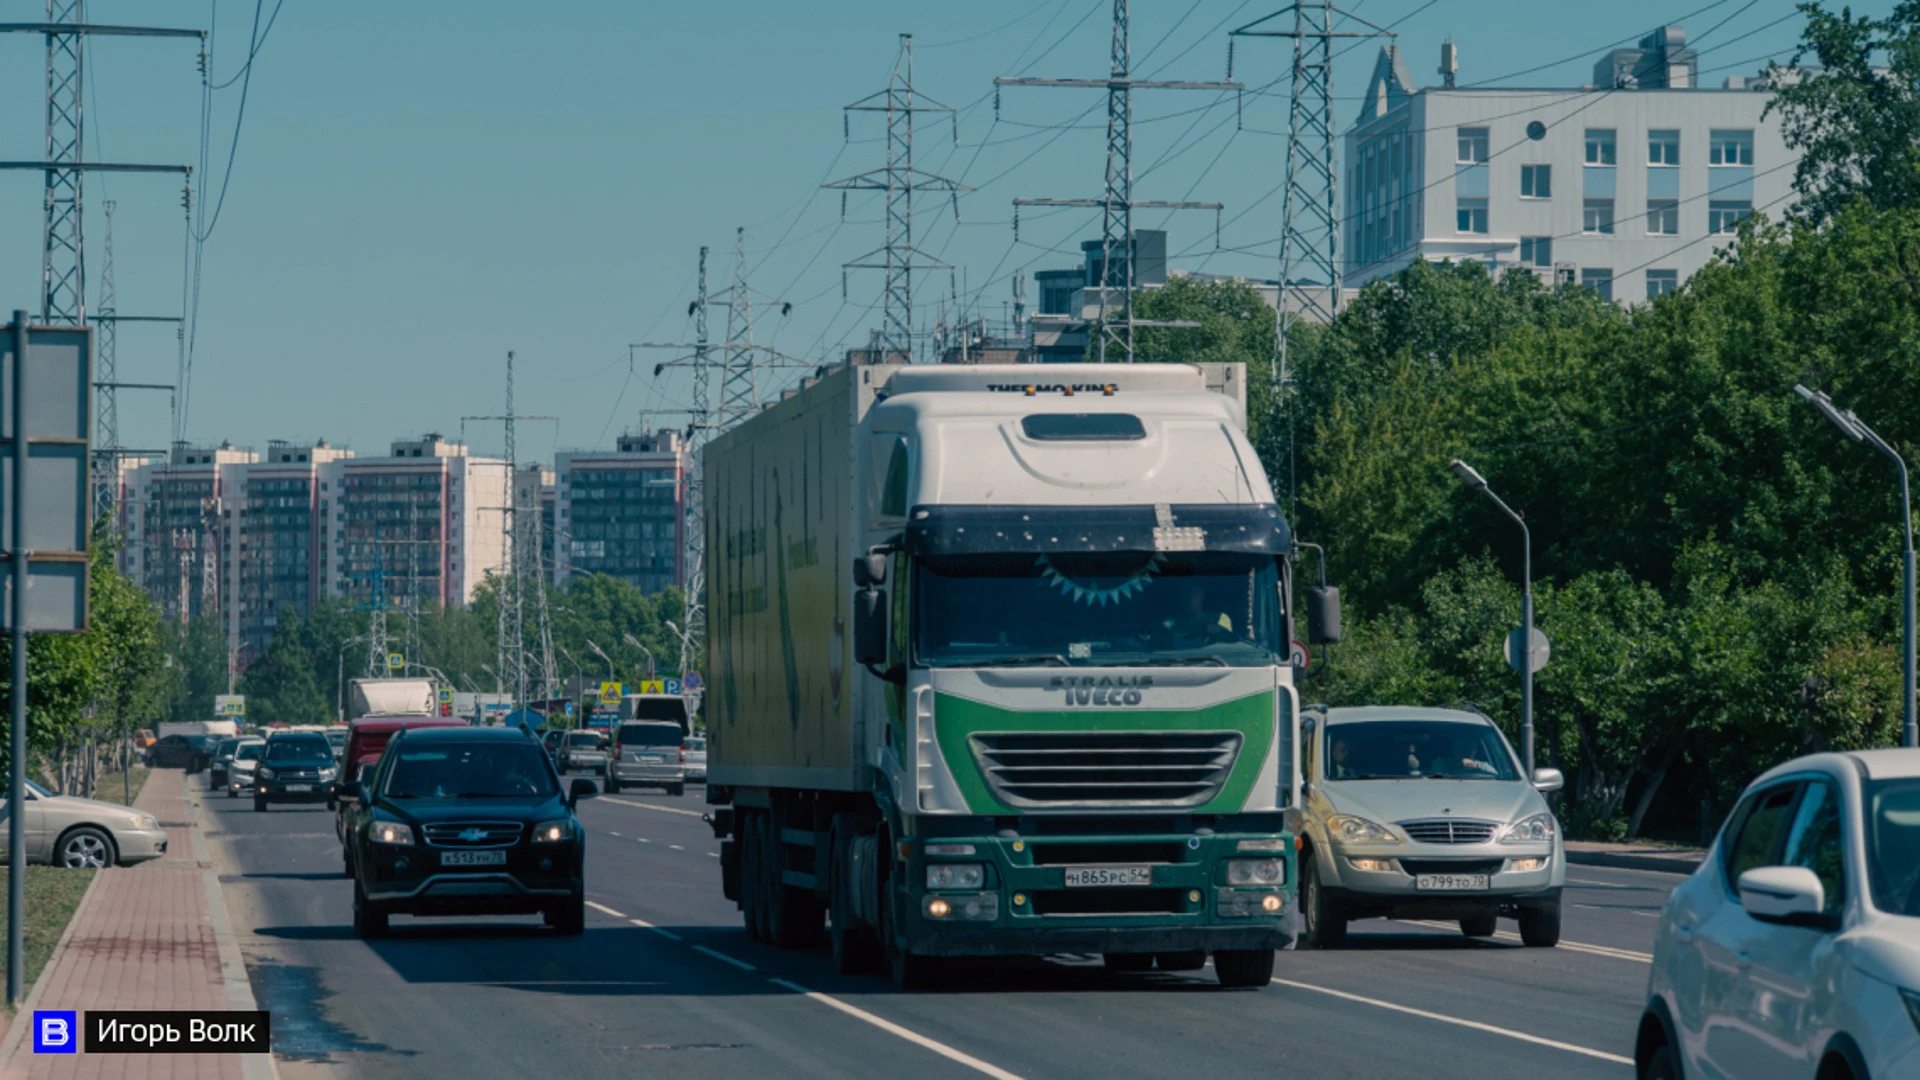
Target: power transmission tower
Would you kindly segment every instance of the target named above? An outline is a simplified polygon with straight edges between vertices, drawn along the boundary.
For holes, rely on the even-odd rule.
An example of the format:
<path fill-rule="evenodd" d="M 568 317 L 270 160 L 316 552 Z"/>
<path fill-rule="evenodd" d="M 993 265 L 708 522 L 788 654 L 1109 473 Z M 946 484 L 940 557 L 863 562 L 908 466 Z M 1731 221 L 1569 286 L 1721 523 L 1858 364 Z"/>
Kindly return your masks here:
<path fill-rule="evenodd" d="M 1119 360 L 1133 361 L 1133 333 L 1135 326 L 1192 326 L 1196 323 L 1137 320 L 1133 318 L 1134 248 L 1132 213 L 1134 209 L 1210 209 L 1220 214 L 1222 203 L 1141 201 L 1132 197 L 1131 148 L 1131 92 L 1136 89 L 1171 89 L 1241 91 L 1243 85 L 1233 82 L 1154 81 L 1133 79 L 1130 68 L 1129 0 L 1113 0 L 1110 76 L 1105 79 L 1060 79 L 996 77 L 995 86 L 1099 88 L 1108 90 L 1105 195 L 1099 199 L 1015 199 L 1015 234 L 1020 206 L 1099 207 L 1103 210 L 1101 270 L 1097 282 L 1100 304 L 1097 326 L 1099 362 L 1107 362 L 1110 346 L 1120 353 Z M 1110 296 L 1117 289 L 1121 298 L 1117 317 Z M 1116 268 L 1115 252 L 1125 253 Z"/>
<path fill-rule="evenodd" d="M 521 420 L 558 421 L 556 416 L 519 415 L 515 411 L 514 386 L 514 351 L 509 350 L 506 359 L 506 410 L 502 415 L 462 416 L 463 436 L 467 420 L 503 422 L 506 476 L 503 536 L 507 560 L 498 595 L 496 674 L 504 689 L 513 695 L 513 707 L 519 709 L 527 702 L 528 666 L 525 644 L 525 604 L 529 578 L 536 593 L 536 604 L 542 620 L 546 609 L 545 582 L 540 578 L 537 533 L 531 564 L 520 526 L 516 424 Z M 539 498 L 536 490 L 533 502 L 537 517 Z M 552 667 L 550 654 L 544 659 L 549 673 Z M 543 639 L 550 631 L 542 629 Z"/>
<path fill-rule="evenodd" d="M 1289 463 L 1289 501 L 1292 497 L 1292 416 L 1283 399 L 1292 381 L 1289 353 L 1293 328 L 1302 321 L 1329 323 L 1338 310 L 1342 286 L 1337 251 L 1339 238 L 1332 81 L 1332 44 L 1335 38 L 1394 37 L 1393 33 L 1336 6 L 1331 0 L 1302 0 L 1230 32 L 1230 36 L 1292 38 L 1294 46 L 1280 251 L 1275 350 L 1270 376 L 1270 400 L 1274 410 L 1288 409 L 1286 423 L 1272 423 L 1275 454 L 1283 453 Z M 1356 29 L 1334 30 L 1334 18 L 1357 25 Z M 1292 28 L 1262 28 L 1291 16 Z"/>
<path fill-rule="evenodd" d="M 113 236 L 114 201 L 108 199 L 104 204 L 106 222 L 100 283 L 98 313 L 101 319 L 95 332 L 96 354 L 96 426 L 92 517 L 96 520 L 113 513 L 111 524 L 117 527 L 119 448 L 117 413 L 117 315 Z"/>
<path fill-rule="evenodd" d="M 913 346 L 912 276 L 915 269 L 942 269 L 948 266 L 914 247 L 912 224 L 913 195 L 917 191 L 950 192 L 957 208 L 957 194 L 971 188 L 913 166 L 913 129 L 915 113 L 953 113 L 953 109 L 915 90 L 912 81 L 912 34 L 900 34 L 900 49 L 888 87 L 845 107 L 843 112 L 885 112 L 887 119 L 887 163 L 884 167 L 823 185 L 842 192 L 842 218 L 846 211 L 846 191 L 885 191 L 885 245 L 843 266 L 843 297 L 846 269 L 882 269 L 885 273 L 883 319 L 879 342 L 883 357 L 894 352 L 911 359 Z M 850 123 L 843 118 L 844 134 L 850 139 Z"/>
<path fill-rule="evenodd" d="M 759 411 L 759 374 L 764 370 L 817 367 L 752 340 L 752 310 L 755 306 L 778 307 L 784 317 L 793 305 L 783 300 L 756 298 L 747 281 L 743 228 L 737 228 L 733 281 L 723 299 L 715 299 L 707 289 L 707 247 L 700 248 L 699 293 L 688 309 L 695 321 L 695 342 L 646 342 L 631 344 L 630 349 L 692 350 L 691 354 L 660 362 L 654 368 L 655 378 L 671 366 L 693 369 L 694 399 L 688 430 L 690 459 L 688 502 L 686 613 L 681 659 L 681 672 L 690 670 L 703 649 L 706 623 L 704 600 L 704 479 L 700 453 L 709 440 Z M 727 308 L 729 335 L 718 351 L 710 347 L 708 315 L 709 305 Z M 712 404 L 712 381 L 717 369 L 721 380 L 721 400 L 718 409 Z"/>

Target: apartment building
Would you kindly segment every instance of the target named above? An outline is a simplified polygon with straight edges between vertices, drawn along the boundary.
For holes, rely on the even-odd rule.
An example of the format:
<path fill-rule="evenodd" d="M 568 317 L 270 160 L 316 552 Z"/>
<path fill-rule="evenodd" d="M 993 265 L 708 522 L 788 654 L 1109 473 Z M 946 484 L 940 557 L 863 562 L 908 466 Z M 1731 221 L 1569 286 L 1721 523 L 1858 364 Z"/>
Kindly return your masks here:
<path fill-rule="evenodd" d="M 333 463 L 352 459 L 353 452 L 321 441 L 272 441 L 263 457 L 235 470 L 223 494 L 222 517 L 226 549 L 231 553 L 226 611 L 233 624 L 229 636 L 246 656 L 264 654 L 283 612 L 307 617 L 320 590 L 321 573 L 328 553 L 323 541 L 330 500 L 322 490 L 323 478 Z"/>
<path fill-rule="evenodd" d="M 199 446 L 176 442 L 164 462 L 146 461 L 125 475 L 122 517 L 127 539 L 120 557 L 122 570 L 154 599 L 165 622 L 178 623 L 206 616 L 219 616 L 226 624 L 229 605 L 234 596 L 227 497 L 259 455 L 225 441 L 217 446 Z"/>
<path fill-rule="evenodd" d="M 556 454 L 554 517 L 555 585 L 564 588 L 573 574 L 605 573 L 625 580 L 650 593 L 685 583 L 685 516 L 688 475 L 694 463 L 681 432 L 665 429 L 652 433 L 619 437 L 614 451 L 573 451 Z"/>
<path fill-rule="evenodd" d="M 1351 288 L 1397 272 L 1417 259 L 1483 262 L 1496 271 L 1522 266 L 1554 282 L 1578 282 L 1617 302 L 1642 301 L 1675 289 L 1731 242 L 1743 219 L 1762 210 L 1776 219 L 1790 205 L 1794 159 L 1785 146 L 1778 118 L 1762 117 L 1772 96 L 1764 79 L 1728 78 L 1712 89 L 1699 86 L 1698 59 L 1680 26 L 1666 26 L 1631 48 L 1613 50 L 1597 61 L 1592 85 L 1562 88 L 1461 87 L 1448 71 L 1441 86 L 1417 87 L 1397 45 L 1381 49 L 1359 118 L 1345 135 L 1341 249 L 1344 283 Z"/>
<path fill-rule="evenodd" d="M 321 498 L 331 504 L 321 554 L 320 592 L 370 606 L 382 599 L 387 607 L 466 605 L 485 576 L 506 567 L 505 513 L 509 470 L 504 460 L 472 457 L 466 446 L 434 433 L 415 439 L 394 441 L 386 457 L 354 458 L 329 463 L 321 478 Z"/>

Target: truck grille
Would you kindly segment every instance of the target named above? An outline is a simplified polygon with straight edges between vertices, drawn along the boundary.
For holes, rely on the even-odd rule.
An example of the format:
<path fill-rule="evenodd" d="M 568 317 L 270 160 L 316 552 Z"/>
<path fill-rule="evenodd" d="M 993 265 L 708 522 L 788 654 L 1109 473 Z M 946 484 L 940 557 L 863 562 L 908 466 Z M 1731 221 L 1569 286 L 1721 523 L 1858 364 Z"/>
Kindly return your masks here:
<path fill-rule="evenodd" d="M 424 826 L 425 840 L 432 845 L 442 847 L 469 848 L 495 848 L 511 846 L 520 839 L 524 825 L 516 822 L 462 822 L 458 823 L 435 823 Z"/>
<path fill-rule="evenodd" d="M 1182 913 L 1183 889 L 1167 889 L 1121 888 L 1117 889 L 1080 889 L 1034 890 L 1031 895 L 1031 906 L 1036 914 L 1044 916 L 1090 916 L 1113 915 L 1176 914 Z"/>
<path fill-rule="evenodd" d="M 1415 842 L 1441 844 L 1477 844 L 1490 842 L 1499 823 L 1476 820 L 1424 819 L 1397 823 Z"/>
<path fill-rule="evenodd" d="M 1078 808 L 1193 807 L 1211 800 L 1225 784 L 1243 740 L 1239 732 L 1203 732 L 978 733 L 970 737 L 971 748 L 994 795 L 1008 806 Z"/>

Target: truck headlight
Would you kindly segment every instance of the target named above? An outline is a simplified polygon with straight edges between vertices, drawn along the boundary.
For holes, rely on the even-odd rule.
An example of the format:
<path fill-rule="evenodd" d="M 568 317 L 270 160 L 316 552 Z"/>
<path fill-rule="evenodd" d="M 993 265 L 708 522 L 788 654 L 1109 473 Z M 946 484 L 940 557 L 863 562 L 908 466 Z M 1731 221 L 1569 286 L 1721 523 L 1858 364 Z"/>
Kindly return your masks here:
<path fill-rule="evenodd" d="M 1350 815 L 1335 815 L 1328 819 L 1327 826 L 1333 838 L 1344 842 L 1397 843 L 1400 839 L 1387 827 L 1361 817 Z"/>
<path fill-rule="evenodd" d="M 376 821 L 370 826 L 369 834 L 374 843 L 402 846 L 411 846 L 414 842 L 414 834 L 410 826 L 404 823 L 383 821 Z"/>
<path fill-rule="evenodd" d="M 1525 818 L 1510 825 L 1500 839 L 1499 843 L 1508 844 L 1550 842 L 1555 836 L 1555 822 L 1551 813 L 1540 813 Z"/>
<path fill-rule="evenodd" d="M 926 887 L 930 889 L 980 889 L 984 882 L 984 864 L 929 864 L 926 869 Z"/>
<path fill-rule="evenodd" d="M 534 843 L 557 843 L 570 839 L 572 835 L 572 825 L 566 818 L 537 823 L 533 828 L 532 837 Z"/>
<path fill-rule="evenodd" d="M 1285 862 L 1280 859 L 1234 859 L 1227 862 L 1227 878 L 1229 884 L 1239 886 L 1269 886 L 1282 884 L 1285 880 Z"/>

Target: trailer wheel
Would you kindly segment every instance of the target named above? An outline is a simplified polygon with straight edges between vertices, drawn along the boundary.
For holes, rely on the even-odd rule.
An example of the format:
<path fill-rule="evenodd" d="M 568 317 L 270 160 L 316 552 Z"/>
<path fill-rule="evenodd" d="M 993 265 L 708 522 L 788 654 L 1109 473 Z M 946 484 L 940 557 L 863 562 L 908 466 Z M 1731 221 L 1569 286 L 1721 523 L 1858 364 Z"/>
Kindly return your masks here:
<path fill-rule="evenodd" d="M 742 809 L 737 814 L 741 851 L 740 887 L 741 909 L 745 928 L 752 938 L 760 941 L 761 874 L 760 870 L 758 816 L 756 812 Z"/>
<path fill-rule="evenodd" d="M 823 915 L 820 904 L 811 889 L 789 886 L 784 879 L 787 847 L 783 836 L 788 817 L 783 810 L 768 816 L 767 837 L 765 854 L 768 864 L 769 927 L 771 940 L 779 947 L 789 949 L 803 948 L 812 944 L 821 931 Z"/>

